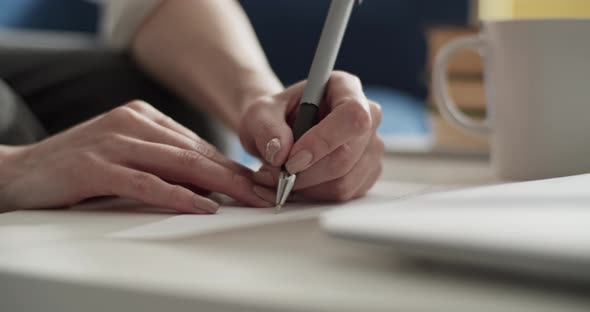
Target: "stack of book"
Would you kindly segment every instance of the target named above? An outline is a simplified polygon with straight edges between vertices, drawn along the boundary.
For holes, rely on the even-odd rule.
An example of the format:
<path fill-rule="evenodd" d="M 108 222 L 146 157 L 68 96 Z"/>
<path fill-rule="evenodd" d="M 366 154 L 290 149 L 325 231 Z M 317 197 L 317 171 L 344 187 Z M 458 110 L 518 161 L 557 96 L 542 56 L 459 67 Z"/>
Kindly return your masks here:
<path fill-rule="evenodd" d="M 450 94 L 459 108 L 466 114 L 476 119 L 483 119 L 486 115 L 486 103 L 483 78 L 483 61 L 476 51 L 464 50 L 456 54 L 449 65 L 448 72 L 449 82 L 448 86 Z M 430 108 L 433 131 L 435 136 L 433 149 L 438 152 L 451 153 L 488 154 L 489 144 L 487 139 L 471 135 L 451 124 L 441 116 L 436 105 L 431 85 L 431 93 L 428 98 L 428 103 Z M 436 56 L 443 47 L 456 38 L 478 34 L 478 27 L 466 26 L 456 26 L 440 25 L 430 27 L 427 31 L 428 55 L 428 77 L 431 76 Z"/>
<path fill-rule="evenodd" d="M 433 93 L 428 98 L 428 109 L 424 109 L 422 100 L 408 98 L 392 90 L 368 89 L 367 95 L 382 104 L 384 117 L 379 131 L 386 143 L 387 149 L 394 153 L 438 153 L 456 155 L 480 155 L 485 156 L 489 154 L 489 143 L 487 138 L 478 137 L 468 134 L 446 120 L 441 116 L 435 103 Z M 590 0 L 467 0 L 470 8 L 467 20 L 442 20 L 429 25 L 426 32 L 429 52 L 426 77 L 430 79 L 435 58 L 441 49 L 452 40 L 465 36 L 476 35 L 479 31 L 480 21 L 491 19 L 513 19 L 565 17 L 584 18 L 590 17 Z M 449 91 L 459 108 L 467 115 L 476 119 L 486 118 L 486 103 L 483 73 L 483 61 L 476 52 L 466 50 L 455 55 L 449 66 Z"/>
<path fill-rule="evenodd" d="M 481 20 L 492 19 L 508 19 L 545 18 L 586 18 L 590 17 L 590 1 L 586 0 L 479 0 L 479 17 Z"/>

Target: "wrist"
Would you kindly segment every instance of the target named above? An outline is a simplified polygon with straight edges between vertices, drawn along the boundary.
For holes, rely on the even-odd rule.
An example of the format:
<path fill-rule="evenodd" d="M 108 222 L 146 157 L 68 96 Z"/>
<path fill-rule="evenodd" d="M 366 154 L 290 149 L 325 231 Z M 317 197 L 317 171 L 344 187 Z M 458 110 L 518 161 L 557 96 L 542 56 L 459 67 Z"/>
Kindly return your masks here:
<path fill-rule="evenodd" d="M 23 167 L 19 164 L 25 157 L 25 155 L 30 146 L 0 146 L 0 191 L 15 177 L 15 175 L 18 171 L 18 166 Z"/>
<path fill-rule="evenodd" d="M 257 73 L 247 76 L 243 79 L 243 83 L 236 97 L 237 99 L 238 110 L 240 118 L 252 103 L 253 103 L 258 99 L 264 97 L 269 97 L 284 91 L 284 86 L 272 72 L 267 74 L 261 74 Z"/>
<path fill-rule="evenodd" d="M 276 76 L 270 69 L 253 68 L 237 67 L 232 68 L 232 74 L 215 75 L 208 80 L 202 80 L 195 70 L 190 75 L 188 81 L 191 87 L 187 88 L 192 91 L 189 96 L 197 106 L 200 103 L 215 103 L 215 105 L 201 107 L 207 111 L 215 115 L 219 118 L 232 130 L 237 132 L 240 124 L 242 115 L 253 102 L 258 98 L 265 96 L 270 96 L 281 92 L 284 88 L 282 84 Z"/>

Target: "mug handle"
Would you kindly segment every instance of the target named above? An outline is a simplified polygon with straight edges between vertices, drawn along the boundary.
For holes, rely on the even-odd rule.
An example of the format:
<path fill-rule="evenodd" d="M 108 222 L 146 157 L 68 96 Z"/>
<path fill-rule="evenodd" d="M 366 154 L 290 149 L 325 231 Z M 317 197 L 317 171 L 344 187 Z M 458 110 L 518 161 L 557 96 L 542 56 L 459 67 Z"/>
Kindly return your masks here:
<path fill-rule="evenodd" d="M 448 87 L 448 76 L 447 74 L 450 60 L 459 50 L 466 49 L 470 49 L 479 52 L 485 47 L 485 41 L 479 36 L 471 36 L 469 37 L 459 38 L 452 41 L 440 50 L 435 60 L 435 64 L 433 72 L 433 89 L 437 106 L 444 118 L 469 133 L 480 136 L 487 136 L 490 132 L 490 128 L 488 119 L 481 121 L 476 120 L 466 115 L 460 110 L 451 96 Z"/>

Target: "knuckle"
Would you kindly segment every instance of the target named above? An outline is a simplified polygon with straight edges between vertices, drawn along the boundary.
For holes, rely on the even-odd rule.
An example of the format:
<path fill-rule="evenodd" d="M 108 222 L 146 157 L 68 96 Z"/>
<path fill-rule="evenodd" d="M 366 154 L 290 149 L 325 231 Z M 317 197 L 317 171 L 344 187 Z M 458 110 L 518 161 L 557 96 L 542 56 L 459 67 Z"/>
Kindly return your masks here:
<path fill-rule="evenodd" d="M 265 103 L 257 100 L 256 102 L 251 103 L 247 110 L 244 113 L 244 120 L 251 120 L 256 117 L 257 113 L 265 108 Z"/>
<path fill-rule="evenodd" d="M 336 177 L 340 177 L 344 175 L 350 171 L 354 164 L 354 160 L 353 156 L 352 149 L 349 144 L 344 144 L 334 151 L 330 157 L 331 157 L 329 164 L 330 164 L 330 172 L 332 176 Z"/>
<path fill-rule="evenodd" d="M 152 108 L 152 106 L 148 103 L 144 101 L 136 99 L 129 102 L 124 106 L 134 110 L 139 111 L 139 112 L 148 110 Z"/>
<path fill-rule="evenodd" d="M 109 115 L 115 117 L 127 117 L 133 113 L 131 108 L 128 108 L 130 107 L 123 105 L 125 106 L 120 106 L 115 108 L 109 112 Z"/>
<path fill-rule="evenodd" d="M 375 126 L 379 126 L 381 123 L 383 114 L 381 106 L 379 103 L 373 101 L 369 101 L 373 117 L 373 122 Z"/>
<path fill-rule="evenodd" d="M 83 177 L 78 170 L 82 170 L 85 172 L 92 170 L 96 167 L 100 160 L 99 156 L 93 152 L 89 151 L 82 151 L 74 156 L 75 158 L 73 163 L 77 164 L 77 170 L 72 170 L 68 171 L 74 176 L 79 177 Z"/>
<path fill-rule="evenodd" d="M 343 70 L 334 70 L 332 74 L 332 77 L 338 79 L 348 79 L 352 76 L 353 76 L 350 72 Z"/>
<path fill-rule="evenodd" d="M 121 134 L 114 132 L 108 132 L 104 133 L 98 137 L 100 144 L 105 145 L 110 145 L 117 142 L 121 142 L 124 141 L 124 136 Z"/>
<path fill-rule="evenodd" d="M 202 155 L 207 158 L 212 159 L 213 159 L 217 151 L 214 147 L 204 141 L 198 140 L 193 143 L 193 148 L 195 152 Z"/>
<path fill-rule="evenodd" d="M 333 149 L 333 145 L 334 145 L 330 139 L 320 132 L 315 136 L 316 138 L 313 143 L 314 149 L 317 149 L 323 151 L 332 151 Z"/>
<path fill-rule="evenodd" d="M 270 96 L 264 96 L 257 98 L 253 105 L 258 109 L 267 108 L 270 106 L 274 105 L 274 101 L 272 97 Z"/>
<path fill-rule="evenodd" d="M 183 196 L 185 193 L 185 189 L 182 187 L 178 185 L 172 185 L 168 191 L 168 198 L 169 202 L 173 203 L 175 202 L 179 202 L 182 200 Z"/>
<path fill-rule="evenodd" d="M 374 143 L 374 148 L 377 154 L 381 156 L 383 156 L 385 153 L 385 144 L 383 140 L 380 136 L 377 135 L 375 140 Z"/>
<path fill-rule="evenodd" d="M 113 118 L 117 122 L 123 125 L 127 124 L 131 122 L 136 122 L 140 120 L 140 117 L 138 113 L 129 107 L 127 106 L 121 106 L 114 109 L 109 113 L 109 117 Z"/>
<path fill-rule="evenodd" d="M 287 129 L 286 124 L 279 122 L 272 111 L 276 109 L 276 105 L 272 104 L 270 98 L 261 98 L 249 106 L 247 111 L 242 118 L 242 123 L 240 126 L 240 131 L 242 134 L 247 133 L 252 137 L 252 141 L 257 145 L 255 146 L 263 152 L 268 140 L 277 136 L 283 136 Z"/>
<path fill-rule="evenodd" d="M 193 167 L 197 165 L 203 161 L 204 157 L 202 154 L 193 151 L 187 150 L 181 150 L 178 155 L 180 165 L 181 164 L 187 167 Z"/>
<path fill-rule="evenodd" d="M 166 115 L 158 111 L 154 111 L 153 117 L 152 118 L 155 123 L 162 125 L 167 125 L 175 123 L 175 121 L 173 118 Z"/>
<path fill-rule="evenodd" d="M 373 184 L 377 182 L 378 179 L 382 176 L 384 168 L 383 169 L 383 165 L 380 161 L 379 164 L 377 168 L 375 178 Z"/>
<path fill-rule="evenodd" d="M 93 164 L 97 162 L 98 158 L 93 152 L 87 151 L 83 151 L 78 156 L 81 161 L 85 163 L 89 163 Z"/>
<path fill-rule="evenodd" d="M 354 195 L 354 186 L 352 182 L 348 179 L 345 177 L 338 180 L 333 184 L 332 195 L 333 199 L 337 201 L 347 201 L 351 199 Z"/>
<path fill-rule="evenodd" d="M 357 99 L 349 99 L 348 111 L 348 115 L 350 119 L 350 125 L 355 129 L 357 133 L 362 134 L 370 130 L 372 126 L 372 122 L 370 114 L 365 108 L 363 104 Z"/>
<path fill-rule="evenodd" d="M 239 173 L 233 172 L 230 177 L 229 183 L 231 183 L 231 185 L 224 186 L 227 188 L 228 195 L 244 196 L 252 187 L 252 183 L 249 179 L 244 176 L 240 175 Z"/>
<path fill-rule="evenodd" d="M 268 120 L 260 120 L 259 122 L 258 133 L 258 137 L 262 138 L 266 138 L 270 136 L 274 136 L 278 133 L 280 133 L 280 127 L 279 125 Z M 266 139 L 261 140 L 266 144 Z"/>
<path fill-rule="evenodd" d="M 106 156 L 113 156 L 112 153 L 118 154 L 122 147 L 126 150 L 132 145 L 124 135 L 114 132 L 107 132 L 99 135 L 95 138 L 96 148 L 99 152 Z"/>
<path fill-rule="evenodd" d="M 359 76 L 353 74 L 349 74 L 349 78 L 354 85 L 362 86 L 362 82 L 360 78 L 361 77 L 357 77 Z"/>
<path fill-rule="evenodd" d="M 358 198 L 366 196 L 370 190 L 370 188 L 366 188 L 361 190 L 360 190 L 355 194 L 354 195 L 352 198 Z"/>
<path fill-rule="evenodd" d="M 129 185 L 132 191 L 137 194 L 145 194 L 149 192 L 150 190 L 150 185 L 152 181 L 152 177 L 148 174 L 139 172 L 140 173 L 134 173 L 129 176 Z"/>
<path fill-rule="evenodd" d="M 241 187 L 249 186 L 250 184 L 249 180 L 245 177 L 241 175 L 238 173 L 233 173 L 232 176 L 232 184 L 239 189 Z"/>
<path fill-rule="evenodd" d="M 341 80 L 339 81 L 346 79 L 346 78 L 349 74 L 348 72 L 340 70 L 334 70 L 332 74 L 331 79 L 336 80 Z"/>
<path fill-rule="evenodd" d="M 356 196 L 363 196 L 367 194 L 370 190 L 377 182 L 381 176 L 383 171 L 383 166 L 379 165 L 369 178 L 366 185 L 363 185 L 363 189 L 359 191 L 361 191 L 362 192 L 354 195 Z"/>
<path fill-rule="evenodd" d="M 350 83 L 356 85 L 362 85 L 361 79 L 358 76 L 346 71 L 339 70 L 335 71 L 334 71 L 332 75 L 332 79 L 334 79 L 337 81 L 346 83 Z"/>
<path fill-rule="evenodd" d="M 247 120 L 251 121 L 257 118 L 260 112 L 266 112 L 271 108 L 273 107 L 273 102 L 271 97 L 262 97 L 257 99 L 249 105 L 247 109 L 244 113 L 244 120 Z"/>

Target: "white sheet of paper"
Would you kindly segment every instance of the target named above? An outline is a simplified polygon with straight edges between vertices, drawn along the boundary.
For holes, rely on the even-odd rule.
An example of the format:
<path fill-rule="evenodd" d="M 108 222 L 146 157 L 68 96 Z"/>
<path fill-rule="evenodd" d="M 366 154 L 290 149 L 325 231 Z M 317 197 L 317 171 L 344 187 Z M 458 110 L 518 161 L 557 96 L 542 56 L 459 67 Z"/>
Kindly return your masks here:
<path fill-rule="evenodd" d="M 342 204 L 313 204 L 289 203 L 278 215 L 273 208 L 263 209 L 240 207 L 223 207 L 214 215 L 180 215 L 171 217 L 164 220 L 121 231 L 109 234 L 108 237 L 114 238 L 156 240 L 164 240 L 181 238 L 244 227 L 307 219 L 316 217 L 321 213 L 330 209 L 355 206 L 371 205 L 400 199 L 415 195 L 429 192 L 432 188 L 428 185 L 385 182 L 381 182 L 376 185 L 369 195 L 363 198 Z"/>

